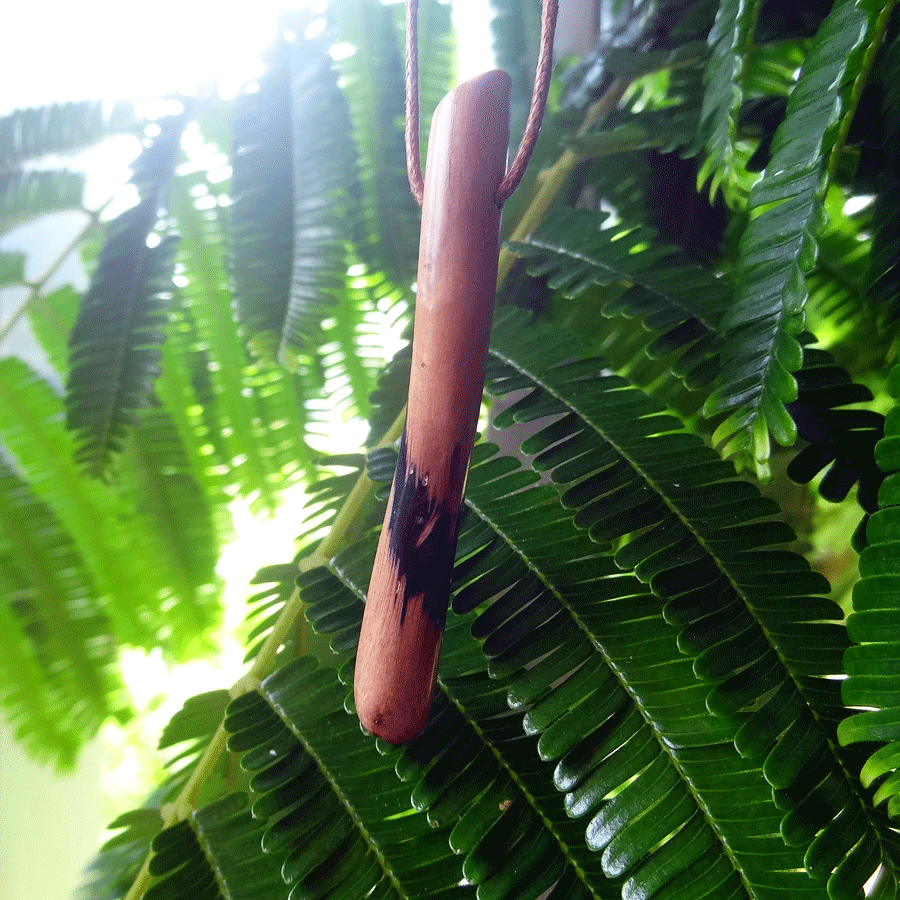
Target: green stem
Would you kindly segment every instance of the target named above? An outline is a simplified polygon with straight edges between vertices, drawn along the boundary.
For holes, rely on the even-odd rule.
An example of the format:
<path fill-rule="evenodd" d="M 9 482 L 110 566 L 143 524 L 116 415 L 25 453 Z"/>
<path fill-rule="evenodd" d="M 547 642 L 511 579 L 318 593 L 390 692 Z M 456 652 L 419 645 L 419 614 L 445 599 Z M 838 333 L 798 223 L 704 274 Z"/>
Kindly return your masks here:
<path fill-rule="evenodd" d="M 57 272 L 70 255 L 77 249 L 90 229 L 96 225 L 104 211 L 115 198 L 115 194 L 93 212 L 83 211 L 89 216 L 88 221 L 54 259 L 39 279 L 27 282 L 25 286 L 30 289 L 29 293 L 19 306 L 12 313 L 10 317 L 0 330 L 0 345 L 6 339 L 13 328 L 35 300 L 42 296 L 43 291 L 49 281 Z"/>
<path fill-rule="evenodd" d="M 553 166 L 540 171 L 532 198 L 510 237 L 509 241 L 519 241 L 527 237 L 542 220 L 560 192 L 573 168 L 584 159 L 568 147 Z M 584 134 L 596 120 L 608 114 L 620 101 L 629 83 L 627 80 L 619 78 L 614 81 L 603 95 L 590 107 L 584 120 L 577 133 Z M 498 269 L 498 286 L 510 271 L 516 257 L 504 246 L 500 253 Z"/>

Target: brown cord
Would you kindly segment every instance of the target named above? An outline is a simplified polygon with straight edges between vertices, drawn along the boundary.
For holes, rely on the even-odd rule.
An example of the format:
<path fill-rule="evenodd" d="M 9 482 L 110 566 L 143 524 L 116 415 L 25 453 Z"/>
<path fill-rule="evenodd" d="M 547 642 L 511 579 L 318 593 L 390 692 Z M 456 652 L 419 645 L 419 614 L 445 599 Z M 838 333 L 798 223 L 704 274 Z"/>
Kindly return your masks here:
<path fill-rule="evenodd" d="M 417 25 L 418 0 L 406 0 L 406 106 L 405 137 L 407 168 L 408 178 L 411 190 L 418 204 L 422 206 L 424 194 L 424 181 L 421 169 L 420 154 L 418 70 Z"/>
<path fill-rule="evenodd" d="M 498 206 L 502 206 L 520 183 L 531 157 L 539 135 L 544 115 L 552 72 L 552 50 L 558 12 L 559 0 L 543 0 L 540 49 L 530 109 L 522 138 L 514 159 L 494 196 Z M 411 190 L 419 205 L 423 203 L 424 185 L 420 161 L 417 28 L 418 0 L 407 0 L 406 81 L 406 123 L 405 127 L 407 170 Z"/>

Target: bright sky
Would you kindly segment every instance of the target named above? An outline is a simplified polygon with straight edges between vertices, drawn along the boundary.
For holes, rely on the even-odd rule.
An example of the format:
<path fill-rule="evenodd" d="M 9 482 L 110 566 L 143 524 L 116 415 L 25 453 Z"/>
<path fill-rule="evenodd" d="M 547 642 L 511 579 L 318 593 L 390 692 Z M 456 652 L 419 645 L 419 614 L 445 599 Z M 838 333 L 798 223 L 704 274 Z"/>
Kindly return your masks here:
<path fill-rule="evenodd" d="M 230 93 L 256 73 L 255 54 L 272 39 L 279 0 L 255 0 L 251 3 L 222 3 L 217 0 L 156 0 L 150 5 L 129 0 L 86 0 L 80 4 L 54 0 L 50 3 L 14 2 L 4 14 L 7 38 L 0 59 L 0 112 L 56 101 L 121 97 L 139 101 L 221 77 L 224 92 Z M 452 0 L 458 27 L 464 23 L 460 45 L 460 75 L 461 81 L 491 66 L 488 0 Z M 321 0 L 306 0 L 304 5 L 321 6 Z"/>

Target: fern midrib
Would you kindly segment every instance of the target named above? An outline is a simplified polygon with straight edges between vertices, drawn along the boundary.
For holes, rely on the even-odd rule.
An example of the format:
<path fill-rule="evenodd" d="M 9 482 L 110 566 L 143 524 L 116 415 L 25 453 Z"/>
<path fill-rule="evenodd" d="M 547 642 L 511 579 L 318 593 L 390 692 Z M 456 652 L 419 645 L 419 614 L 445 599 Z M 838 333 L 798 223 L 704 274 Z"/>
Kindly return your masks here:
<path fill-rule="evenodd" d="M 642 287 L 655 297 L 663 298 L 667 304 L 681 311 L 685 321 L 695 319 L 714 334 L 718 332 L 718 321 L 712 321 L 703 310 L 688 308 L 668 294 L 663 294 L 651 278 L 641 278 L 642 273 L 625 275 L 618 269 L 601 259 L 570 248 L 561 248 L 543 240 L 528 237 L 527 246 L 538 248 L 558 258 L 578 260 L 590 268 L 599 270 L 610 275 L 608 282 L 628 288 L 636 285 Z M 651 268 L 648 273 L 653 273 Z"/>

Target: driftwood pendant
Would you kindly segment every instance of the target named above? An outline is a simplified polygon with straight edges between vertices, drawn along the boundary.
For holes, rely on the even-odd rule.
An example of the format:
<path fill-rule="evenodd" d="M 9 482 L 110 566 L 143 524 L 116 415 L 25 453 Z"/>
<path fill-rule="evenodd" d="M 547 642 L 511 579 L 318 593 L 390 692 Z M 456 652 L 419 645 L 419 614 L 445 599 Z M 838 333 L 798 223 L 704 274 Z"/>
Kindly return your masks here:
<path fill-rule="evenodd" d="M 361 722 L 372 733 L 392 743 L 402 743 L 419 733 L 428 716 L 434 691 L 449 597 L 463 493 L 479 414 L 497 276 L 501 211 L 494 195 L 504 175 L 509 135 L 510 78 L 496 69 L 461 84 L 443 99 L 434 113 L 428 146 L 420 243 L 412 367 L 406 424 L 387 512 L 379 543 L 366 603 L 355 670 L 355 706 Z"/>

